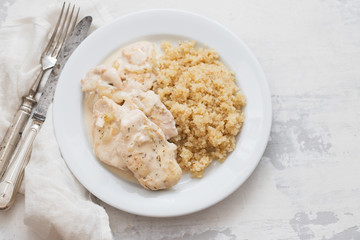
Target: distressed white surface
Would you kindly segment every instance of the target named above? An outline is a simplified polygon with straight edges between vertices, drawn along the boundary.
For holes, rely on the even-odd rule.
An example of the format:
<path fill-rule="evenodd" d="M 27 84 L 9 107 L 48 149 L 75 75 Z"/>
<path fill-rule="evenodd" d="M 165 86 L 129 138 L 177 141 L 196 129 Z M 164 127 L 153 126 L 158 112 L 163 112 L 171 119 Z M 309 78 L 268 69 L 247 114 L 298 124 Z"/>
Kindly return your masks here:
<path fill-rule="evenodd" d="M 120 211 L 100 202 L 108 212 L 115 239 L 188 239 L 192 240 L 215 239 L 302 239 L 345 240 L 360 239 L 360 52 L 360 0 L 273 0 L 249 0 L 245 1 L 231 0 L 195 1 L 191 0 L 175 1 L 143 1 L 124 1 L 121 9 L 112 8 L 105 3 L 99 8 L 109 8 L 115 16 L 141 9 L 166 7 L 183 9 L 199 13 L 214 19 L 228 27 L 250 47 L 262 65 L 271 87 L 273 106 L 273 124 L 271 138 L 265 153 L 259 165 L 247 182 L 228 198 L 207 210 L 187 216 L 175 218 L 159 219 L 136 216 Z M 23 223 L 23 197 L 20 197 L 12 210 L 0 214 L 0 239 L 38 239 Z M 12 1 L 2 7 L 0 20 L 3 21 L 7 7 Z M 112 21 L 104 18 L 103 22 Z"/>

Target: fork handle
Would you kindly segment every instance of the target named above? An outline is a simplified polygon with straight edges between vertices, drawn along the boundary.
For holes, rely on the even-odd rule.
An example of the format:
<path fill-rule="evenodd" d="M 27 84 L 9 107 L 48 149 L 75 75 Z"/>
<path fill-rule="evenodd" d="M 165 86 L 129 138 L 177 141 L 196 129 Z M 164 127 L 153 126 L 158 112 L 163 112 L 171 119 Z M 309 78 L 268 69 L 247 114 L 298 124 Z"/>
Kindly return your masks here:
<path fill-rule="evenodd" d="M 14 201 L 15 194 L 16 194 L 22 180 L 23 174 L 24 169 L 29 159 L 30 154 L 34 140 L 40 130 L 42 125 L 42 121 L 33 120 L 26 134 L 22 139 L 18 148 L 11 162 L 0 183 L 0 210 L 6 210 L 11 206 Z"/>
<path fill-rule="evenodd" d="M 23 103 L 18 110 L 11 123 L 0 145 L 0 177 L 3 175 L 8 165 L 12 155 L 21 137 L 23 131 L 31 114 L 32 109 L 36 102 L 34 97 L 30 95 L 23 97 Z"/>

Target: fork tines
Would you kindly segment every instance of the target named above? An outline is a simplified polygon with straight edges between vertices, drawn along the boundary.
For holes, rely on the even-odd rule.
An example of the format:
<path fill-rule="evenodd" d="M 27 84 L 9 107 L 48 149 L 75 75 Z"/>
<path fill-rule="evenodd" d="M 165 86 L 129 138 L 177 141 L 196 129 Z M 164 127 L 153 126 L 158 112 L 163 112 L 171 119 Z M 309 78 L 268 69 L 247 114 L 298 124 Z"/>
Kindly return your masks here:
<path fill-rule="evenodd" d="M 66 8 L 66 3 L 64 2 L 57 22 L 53 33 L 48 44 L 45 49 L 43 53 L 43 55 L 52 55 L 50 56 L 55 57 L 58 55 L 63 44 L 67 38 L 72 32 L 76 24 L 80 9 L 78 6 L 76 13 L 76 14 L 74 18 L 73 17 L 75 10 L 75 5 L 73 5 L 72 8 L 70 3 L 68 3 Z M 60 30 L 59 28 L 60 25 Z"/>

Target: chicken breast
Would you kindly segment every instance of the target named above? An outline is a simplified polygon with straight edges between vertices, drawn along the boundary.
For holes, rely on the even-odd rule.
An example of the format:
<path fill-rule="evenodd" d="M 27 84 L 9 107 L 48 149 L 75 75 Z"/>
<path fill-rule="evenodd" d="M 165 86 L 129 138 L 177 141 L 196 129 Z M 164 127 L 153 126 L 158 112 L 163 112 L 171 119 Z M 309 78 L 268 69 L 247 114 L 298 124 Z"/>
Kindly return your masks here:
<path fill-rule="evenodd" d="M 154 81 L 157 75 L 154 67 L 156 64 L 158 53 L 154 44 L 150 42 L 145 41 L 141 41 L 129 45 L 125 47 L 121 50 L 120 54 L 113 62 L 112 66 L 118 70 L 121 79 L 125 80 L 125 84 L 133 84 L 133 81 L 140 83 L 141 89 L 145 91 L 151 89 Z"/>
<path fill-rule="evenodd" d="M 104 64 L 91 69 L 87 74 L 85 78 L 81 80 L 83 92 L 95 91 L 98 86 L 105 86 L 109 85 L 124 90 L 124 88 L 131 89 L 136 88 L 145 91 L 150 90 L 157 76 L 155 68 L 157 64 L 158 51 L 153 43 L 145 41 L 141 41 L 129 45 L 122 48 L 117 56 L 111 59 L 111 63 Z"/>
<path fill-rule="evenodd" d="M 112 100 L 104 96 L 95 103 L 93 109 L 94 125 L 93 138 L 95 153 L 102 162 L 122 170 L 130 170 L 142 186 L 148 189 L 155 190 L 170 188 L 180 180 L 182 173 L 181 169 L 176 161 L 176 146 L 168 142 L 164 134 L 161 129 L 147 118 L 143 112 L 130 102 L 126 102 L 121 106 L 117 104 Z"/>
<path fill-rule="evenodd" d="M 102 65 L 95 68 L 91 69 L 84 79 L 82 81 L 82 87 L 83 91 L 87 92 L 95 98 L 92 100 L 97 100 L 97 97 L 105 96 L 113 100 L 118 104 L 122 104 L 125 100 L 134 104 L 142 111 L 143 111 L 148 118 L 162 129 L 167 139 L 176 136 L 178 133 L 176 128 L 174 119 L 171 113 L 160 100 L 160 97 L 150 90 L 145 92 L 141 89 L 140 84 L 131 80 L 125 84 L 122 81 L 114 68 Z M 93 96 L 95 91 L 98 96 Z"/>
<path fill-rule="evenodd" d="M 114 68 L 106 66 L 107 65 L 100 65 L 89 70 L 89 72 L 87 73 L 85 78 L 81 80 L 82 91 L 85 92 L 89 92 L 96 91 L 100 88 L 104 88 L 121 89 L 123 88 L 123 83 L 118 73 Z"/>
<path fill-rule="evenodd" d="M 180 179 L 182 175 L 182 171 L 176 160 L 176 145 L 169 143 L 160 128 L 149 120 L 141 110 L 134 109 L 122 119 L 121 126 L 122 133 L 125 137 L 125 143 L 128 147 L 127 149 L 128 153 L 126 162 L 128 167 L 134 174 L 134 175 L 142 186 L 151 190 L 156 190 L 169 188 L 175 185 Z"/>
<path fill-rule="evenodd" d="M 135 89 L 125 95 L 125 99 L 129 102 L 135 105 L 154 123 L 161 128 L 167 139 L 175 136 L 178 134 L 177 129 L 175 125 L 175 121 L 171 113 L 160 100 L 160 97 L 150 90 L 145 92 Z M 114 97 L 116 98 L 116 93 L 114 93 Z"/>

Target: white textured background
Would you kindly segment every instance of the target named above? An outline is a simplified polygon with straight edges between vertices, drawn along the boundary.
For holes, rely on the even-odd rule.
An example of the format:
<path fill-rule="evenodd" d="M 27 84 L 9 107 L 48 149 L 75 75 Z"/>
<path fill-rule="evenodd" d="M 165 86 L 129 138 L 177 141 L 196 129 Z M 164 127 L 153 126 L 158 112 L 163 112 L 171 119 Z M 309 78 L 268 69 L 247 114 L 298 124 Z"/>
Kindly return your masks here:
<path fill-rule="evenodd" d="M 262 160 L 248 181 L 233 194 L 222 202 L 204 211 L 183 217 L 160 219 L 137 216 L 120 211 L 100 202 L 108 212 L 115 239 L 151 239 L 228 240 L 241 239 L 360 240 L 360 40 L 360 0 L 219 0 L 203 1 L 189 0 L 123 1 L 123 7 L 119 9 L 108 7 L 105 0 L 102 7 L 110 9 L 114 16 L 138 10 L 152 8 L 176 8 L 192 11 L 217 20 L 238 35 L 252 50 L 260 62 L 268 79 L 272 93 L 273 113 L 273 123 L 270 140 Z M 20 194 L 15 206 L 9 211 L 0 213 L 0 239 L 38 239 L 23 223 L 24 201 Z M 0 1 L 0 22 L 4 21 L 15 0 Z"/>

